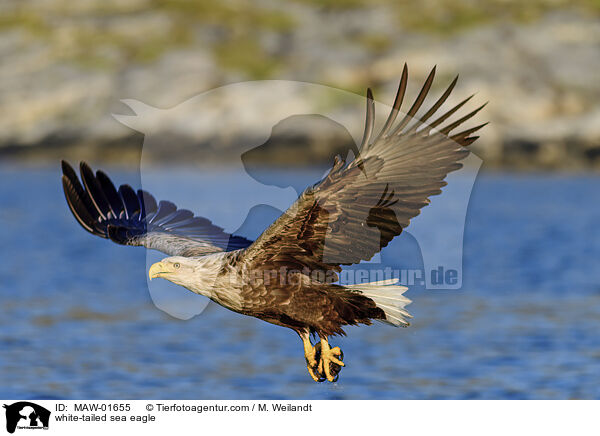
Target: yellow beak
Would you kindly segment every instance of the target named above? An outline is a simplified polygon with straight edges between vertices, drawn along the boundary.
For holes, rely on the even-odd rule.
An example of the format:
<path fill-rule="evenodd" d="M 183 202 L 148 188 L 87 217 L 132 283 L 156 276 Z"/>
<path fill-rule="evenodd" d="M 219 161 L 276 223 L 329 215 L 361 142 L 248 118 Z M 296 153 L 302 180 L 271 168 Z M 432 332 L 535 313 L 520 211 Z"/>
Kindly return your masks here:
<path fill-rule="evenodd" d="M 154 278 L 160 277 L 161 273 L 169 272 L 167 271 L 166 270 L 166 266 L 162 262 L 158 262 L 151 265 L 151 266 L 149 270 L 149 279 L 151 280 Z"/>

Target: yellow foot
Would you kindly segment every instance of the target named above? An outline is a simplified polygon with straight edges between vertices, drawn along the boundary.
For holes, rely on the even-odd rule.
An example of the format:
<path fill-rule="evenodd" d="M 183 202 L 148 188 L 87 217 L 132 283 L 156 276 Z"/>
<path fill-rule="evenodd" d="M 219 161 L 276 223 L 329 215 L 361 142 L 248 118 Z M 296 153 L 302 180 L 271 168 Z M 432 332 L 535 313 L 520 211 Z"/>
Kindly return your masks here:
<path fill-rule="evenodd" d="M 325 379 L 318 370 L 318 364 L 315 359 L 314 363 L 310 361 L 307 358 L 307 369 L 309 373 L 309 374 L 315 382 L 323 382 Z"/>
<path fill-rule="evenodd" d="M 330 347 L 326 338 L 321 338 L 321 342 L 315 347 L 318 354 L 320 354 L 320 360 L 318 366 L 319 375 L 323 375 L 330 382 L 337 382 L 341 368 L 345 366 L 344 362 L 342 361 L 343 357 L 343 353 L 339 347 L 330 348 Z"/>
<path fill-rule="evenodd" d="M 303 341 L 305 358 L 308 372 L 315 382 L 322 382 L 326 379 L 322 374 L 318 372 L 318 357 L 316 348 L 311 344 L 309 334 L 300 334 Z"/>

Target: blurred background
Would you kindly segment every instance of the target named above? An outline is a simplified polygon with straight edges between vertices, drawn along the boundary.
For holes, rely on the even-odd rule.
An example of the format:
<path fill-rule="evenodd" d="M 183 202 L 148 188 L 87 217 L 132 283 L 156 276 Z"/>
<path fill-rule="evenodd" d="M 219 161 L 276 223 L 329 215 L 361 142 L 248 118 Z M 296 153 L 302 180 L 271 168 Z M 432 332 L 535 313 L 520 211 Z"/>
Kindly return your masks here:
<path fill-rule="evenodd" d="M 125 149 L 134 154 L 142 141 L 132 138 L 133 131 L 115 122 L 110 113 L 127 113 L 119 99 L 132 98 L 158 108 L 170 108 L 203 91 L 243 80 L 272 79 L 298 80 L 333 86 L 364 95 L 367 86 L 374 88 L 376 99 L 391 104 L 404 62 L 409 64 L 412 83 L 420 84 L 432 67 L 438 65 L 437 87 L 444 87 L 457 74 L 462 74 L 455 94 L 468 95 L 476 91 L 478 100 L 491 102 L 484 115 L 492 122 L 475 149 L 488 165 L 539 168 L 597 167 L 600 160 L 600 82 L 597 77 L 600 70 L 600 6 L 597 0 L 535 0 L 524 2 L 513 0 L 425 0 L 416 2 L 385 0 L 210 1 L 202 0 L 85 0 L 74 2 L 63 0 L 5 0 L 0 6 L 0 143 L 2 154 L 34 157 L 85 148 L 87 155 L 109 159 L 116 148 L 116 160 L 122 162 Z M 246 99 L 243 105 L 268 111 L 270 106 Z M 302 103 L 292 99 L 290 106 Z"/>
<path fill-rule="evenodd" d="M 312 398 L 316 399 L 435 398 L 600 398 L 600 252 L 598 188 L 600 184 L 600 3 L 596 0 L 468 1 L 446 0 L 399 1 L 385 0 L 199 1 L 185 0 L 5 0 L 0 3 L 0 233 L 0 398 Z M 144 134 L 120 123 L 112 114 L 130 115 L 149 108 L 170 109 L 205 91 L 242 81 L 274 79 L 317 83 L 363 95 L 368 85 L 382 103 L 391 104 L 404 63 L 409 65 L 409 95 L 415 95 L 431 68 L 437 64 L 436 95 L 459 73 L 456 99 L 475 93 L 476 102 L 490 101 L 477 120 L 490 122 L 472 148 L 484 162 L 473 189 L 465 224 L 463 286 L 461 291 L 427 291 L 417 286 L 407 294 L 415 302 L 408 308 L 415 317 L 411 328 L 398 330 L 382 325 L 348 329 L 349 337 L 333 340 L 343 348 L 348 362 L 337 385 L 317 385 L 307 376 L 300 345 L 293 332 L 237 315 L 210 303 L 201 315 L 183 322 L 157 310 L 147 289 L 145 250 L 119 247 L 85 233 L 70 216 L 61 191 L 59 159 L 85 160 L 105 170 L 117 182 L 139 186 Z M 189 178 L 197 167 L 207 192 L 185 188 L 185 183 L 164 184 L 157 198 L 194 198 L 204 206 L 200 211 L 217 223 L 226 222 L 244 194 L 211 197 L 210 183 L 235 191 L 243 181 L 230 168 L 239 163 L 246 137 L 203 137 L 195 131 L 157 122 L 153 127 L 165 146 L 208 144 L 193 160 L 184 152 Z M 318 179 L 348 134 L 327 136 L 313 125 L 303 129 L 302 152 L 288 152 L 274 146 L 253 159 L 267 166 L 250 175 L 260 182 L 287 179 L 282 185 L 299 190 Z M 382 252 L 381 263 L 396 268 L 422 268 L 418 246 L 408 230 Z M 281 110 L 280 94 L 247 93 L 239 103 L 257 118 Z M 161 167 L 165 147 L 144 148 L 144 159 L 158 181 L 178 176 L 178 167 Z M 244 233 L 256 237 L 279 210 L 272 209 L 245 224 Z M 351 118 L 358 108 L 341 98 L 325 102 L 328 111 Z M 288 111 L 301 110 L 312 96 L 295 93 L 284 102 Z M 173 298 L 200 298 L 172 287 Z M 232 103 L 215 100 L 213 105 L 226 112 Z"/>

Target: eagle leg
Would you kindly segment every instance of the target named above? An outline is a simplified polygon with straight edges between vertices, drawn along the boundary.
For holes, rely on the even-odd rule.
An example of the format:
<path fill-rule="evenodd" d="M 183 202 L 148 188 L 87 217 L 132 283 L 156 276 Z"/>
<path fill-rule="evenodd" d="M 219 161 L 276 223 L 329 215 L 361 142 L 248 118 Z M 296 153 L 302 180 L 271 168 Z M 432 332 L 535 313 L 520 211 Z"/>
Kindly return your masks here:
<path fill-rule="evenodd" d="M 299 334 L 303 342 L 305 358 L 308 371 L 313 380 L 317 382 L 323 382 L 325 378 L 317 369 L 318 366 L 319 356 L 316 349 L 312 344 L 310 340 L 310 335 L 308 331 L 300 333 Z"/>
<path fill-rule="evenodd" d="M 344 362 L 340 359 L 343 359 L 343 351 L 338 347 L 331 348 L 328 343 L 327 337 L 321 336 L 321 341 L 316 348 L 320 348 L 320 359 L 318 367 L 318 372 L 325 375 L 325 377 L 328 381 L 333 382 L 337 381 L 341 367 L 345 366 Z"/>

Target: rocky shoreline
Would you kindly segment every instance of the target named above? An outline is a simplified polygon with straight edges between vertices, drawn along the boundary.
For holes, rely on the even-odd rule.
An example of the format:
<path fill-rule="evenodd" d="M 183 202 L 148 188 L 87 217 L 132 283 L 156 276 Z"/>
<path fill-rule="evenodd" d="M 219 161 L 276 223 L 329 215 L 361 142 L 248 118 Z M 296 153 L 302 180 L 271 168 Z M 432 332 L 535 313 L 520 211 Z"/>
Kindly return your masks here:
<path fill-rule="evenodd" d="M 260 1 L 253 10 L 255 22 L 236 21 L 224 27 L 211 22 L 190 22 L 186 36 L 177 35 L 174 29 L 181 17 L 168 10 L 151 10 L 140 0 L 140 11 L 98 14 L 99 0 L 88 0 L 67 16 L 49 13 L 38 0 L 3 3 L 1 12 L 23 23 L 0 21 L 0 159 L 42 160 L 59 156 L 88 156 L 95 159 L 116 161 L 138 157 L 144 140 L 143 135 L 115 120 L 112 114 L 132 114 L 121 99 L 134 99 L 156 108 L 172 108 L 201 93 L 227 84 L 256 79 L 272 79 L 318 83 L 362 94 L 367 86 L 372 87 L 379 102 L 391 103 L 404 61 L 409 64 L 413 94 L 435 64 L 439 76 L 434 91 L 440 92 L 457 73 L 461 75 L 455 91 L 457 98 L 476 92 L 475 101 L 489 102 L 480 119 L 490 121 L 473 150 L 491 167 L 557 169 L 600 168 L 600 24 L 598 10 L 548 10 L 529 20 L 490 20 L 443 32 L 425 29 L 397 18 L 398 11 L 384 1 L 371 6 L 316 7 L 310 0 L 290 2 L 286 8 L 273 1 Z M 211 142 L 205 154 L 207 160 L 226 160 L 240 154 L 235 146 L 249 139 L 241 134 L 220 142 L 218 138 L 197 136 L 179 122 L 153 134 L 170 135 L 184 147 Z M 256 115 L 278 110 L 277 95 L 247 95 L 240 102 Z M 277 164 L 301 164 L 325 158 L 309 151 L 304 162 L 296 156 L 286 163 L 287 152 L 265 158 Z M 286 102 L 301 113 L 311 96 L 295 96 Z M 327 109 L 350 119 L 342 101 L 329 101 Z M 243 29 L 258 21 L 244 45 L 232 29 Z M 321 132 L 308 133 L 307 141 L 321 141 Z M 154 36 L 168 33 L 168 44 Z M 331 150 L 339 146 L 334 137 L 329 141 Z M 58 0 L 51 2 L 58 9 L 65 6 Z M 242 47 L 225 47 L 227 40 Z"/>

